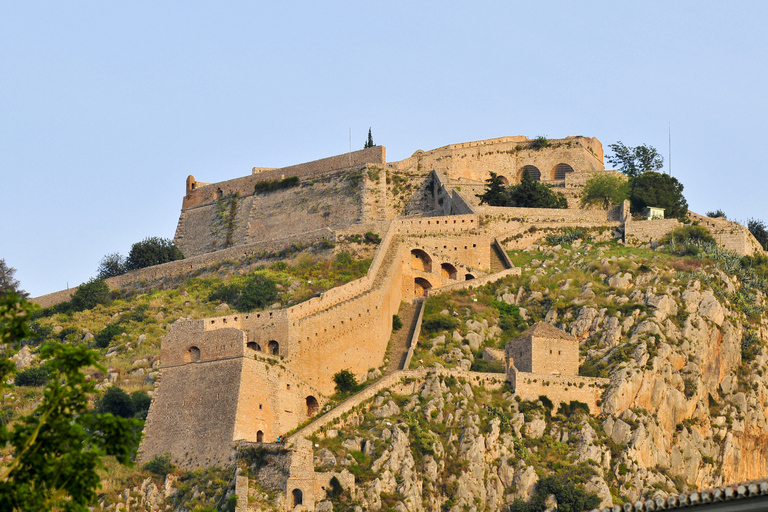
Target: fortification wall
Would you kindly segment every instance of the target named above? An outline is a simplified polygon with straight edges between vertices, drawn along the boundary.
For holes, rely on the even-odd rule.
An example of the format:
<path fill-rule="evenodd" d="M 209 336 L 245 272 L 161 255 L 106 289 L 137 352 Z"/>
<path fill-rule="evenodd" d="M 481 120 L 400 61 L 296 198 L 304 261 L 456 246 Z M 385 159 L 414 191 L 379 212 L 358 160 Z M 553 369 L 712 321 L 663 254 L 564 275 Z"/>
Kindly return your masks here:
<path fill-rule="evenodd" d="M 161 369 L 160 383 L 150 407 L 144 431 L 145 436 L 138 455 L 139 462 L 143 463 L 166 452 L 171 452 L 175 464 L 186 469 L 211 465 L 224 465 L 231 462 L 233 436 L 237 413 L 237 405 L 242 373 L 242 358 L 187 364 Z"/>
<path fill-rule="evenodd" d="M 479 228 L 477 215 L 471 214 L 467 215 L 461 215 L 438 217 L 422 217 L 406 218 L 398 220 L 396 225 L 397 233 L 403 235 L 424 235 L 457 234 L 466 233 Z"/>
<path fill-rule="evenodd" d="M 742 255 L 754 255 L 752 254 L 763 252 L 763 248 L 747 227 L 736 222 L 726 220 L 719 218 L 712 218 L 689 211 L 689 218 L 694 222 L 698 222 L 708 228 L 720 246 Z"/>
<path fill-rule="evenodd" d="M 666 234 L 683 225 L 676 219 L 656 219 L 654 220 L 643 220 L 641 221 L 631 220 L 625 223 L 624 232 L 624 238 L 626 244 L 633 245 L 653 241 L 657 241 L 664 237 Z"/>
<path fill-rule="evenodd" d="M 521 268 L 509 268 L 496 273 L 478 277 L 449 285 L 445 285 L 440 288 L 430 290 L 429 295 L 438 295 L 464 289 L 471 289 L 479 287 L 489 283 L 495 282 L 508 276 L 521 276 Z"/>
<path fill-rule="evenodd" d="M 515 395 L 528 400 L 535 400 L 542 395 L 546 396 L 552 401 L 556 411 L 560 404 L 576 400 L 588 404 L 591 414 L 596 415 L 600 412 L 598 404 L 606 387 L 611 379 L 574 376 L 563 376 L 517 372 L 513 382 Z"/>
<path fill-rule="evenodd" d="M 522 137 L 504 137 L 500 138 L 451 145 L 425 152 L 420 150 L 411 157 L 395 164 L 398 169 L 416 168 L 429 171 L 433 170 L 446 172 L 453 178 L 463 178 L 478 181 L 484 181 L 492 171 L 504 177 L 511 183 L 519 183 L 522 168 L 527 165 L 535 166 L 540 172 L 542 181 L 555 181 L 555 167 L 559 164 L 569 164 L 575 173 L 600 171 L 604 169 L 602 144 L 596 138 L 580 137 L 568 137 L 564 139 L 552 139 L 546 149 L 534 149 L 532 141 Z"/>
<path fill-rule="evenodd" d="M 254 174 L 221 182 L 204 184 L 197 182 L 193 176 L 187 179 L 187 188 L 185 197 L 182 205 L 182 209 L 213 203 L 222 195 L 237 194 L 244 197 L 252 195 L 256 182 L 280 180 L 289 177 L 295 176 L 302 178 L 318 177 L 322 174 L 346 169 L 351 169 L 369 164 L 386 164 L 386 148 L 380 145 L 374 147 L 296 165 L 270 170 L 263 170 L 254 167 Z"/>

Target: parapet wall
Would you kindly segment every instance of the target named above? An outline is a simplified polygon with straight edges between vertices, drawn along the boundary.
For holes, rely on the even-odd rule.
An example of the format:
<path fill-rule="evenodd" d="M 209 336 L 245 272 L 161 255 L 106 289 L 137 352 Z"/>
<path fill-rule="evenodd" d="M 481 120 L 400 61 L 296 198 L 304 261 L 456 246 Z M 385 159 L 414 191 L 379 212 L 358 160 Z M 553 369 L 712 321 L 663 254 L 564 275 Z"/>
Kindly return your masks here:
<path fill-rule="evenodd" d="M 611 379 L 576 376 L 564 376 L 516 372 L 516 377 L 511 380 L 516 395 L 529 400 L 536 400 L 542 395 L 546 396 L 552 401 L 556 411 L 560 403 L 568 403 L 575 400 L 588 404 L 591 414 L 596 415 L 600 413 L 599 404 L 604 391 Z"/>

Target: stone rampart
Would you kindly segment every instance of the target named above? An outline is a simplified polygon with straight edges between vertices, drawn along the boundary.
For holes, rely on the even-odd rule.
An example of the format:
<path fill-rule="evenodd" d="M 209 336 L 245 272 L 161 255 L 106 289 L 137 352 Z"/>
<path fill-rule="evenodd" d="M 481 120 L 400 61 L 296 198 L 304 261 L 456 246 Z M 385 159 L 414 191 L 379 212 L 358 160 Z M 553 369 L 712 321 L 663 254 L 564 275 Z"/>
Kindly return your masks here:
<path fill-rule="evenodd" d="M 401 219 L 397 221 L 397 233 L 405 235 L 430 235 L 460 233 L 465 233 L 478 228 L 478 215 L 470 214 L 468 215 L 459 215 L 436 217 L 421 217 Z"/>
<path fill-rule="evenodd" d="M 552 401 L 556 411 L 560 403 L 568 403 L 575 400 L 588 404 L 591 414 L 596 415 L 600 412 L 599 405 L 602 395 L 611 379 L 576 376 L 564 376 L 518 372 L 514 381 L 514 393 L 524 399 L 534 400 L 543 395 L 548 397 Z"/>
<path fill-rule="evenodd" d="M 683 225 L 676 219 L 656 219 L 654 220 L 631 220 L 625 223 L 624 230 L 624 238 L 626 244 L 633 245 L 654 241 L 658 241 L 674 229 Z"/>
<path fill-rule="evenodd" d="M 521 276 L 521 268 L 509 268 L 496 273 L 457 283 L 430 290 L 429 295 L 438 295 L 464 289 L 471 289 L 479 287 L 489 283 L 495 282 L 508 276 Z"/>

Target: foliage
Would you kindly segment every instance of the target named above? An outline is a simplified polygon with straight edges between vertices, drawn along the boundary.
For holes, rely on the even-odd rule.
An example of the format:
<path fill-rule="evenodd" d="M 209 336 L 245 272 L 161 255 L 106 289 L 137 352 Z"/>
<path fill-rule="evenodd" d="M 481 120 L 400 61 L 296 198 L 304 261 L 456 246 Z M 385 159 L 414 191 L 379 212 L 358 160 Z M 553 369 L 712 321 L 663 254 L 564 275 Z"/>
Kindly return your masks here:
<path fill-rule="evenodd" d="M 143 469 L 157 475 L 164 477 L 175 470 L 175 466 L 172 464 L 170 453 L 167 452 L 162 455 L 157 455 L 143 465 Z"/>
<path fill-rule="evenodd" d="M 370 148 L 375 146 L 374 141 L 373 143 L 371 128 L 369 128 L 367 139 L 364 145 L 364 149 Z"/>
<path fill-rule="evenodd" d="M 754 332 L 750 331 L 743 335 L 741 343 L 741 355 L 743 363 L 748 363 L 754 360 L 761 350 L 763 345 L 759 337 Z"/>
<path fill-rule="evenodd" d="M 422 330 L 427 334 L 436 332 L 452 330 L 459 326 L 459 320 L 448 315 L 440 313 L 436 314 L 433 314 L 423 319 L 422 326 Z"/>
<path fill-rule="evenodd" d="M 518 335 L 521 332 L 528 328 L 528 324 L 521 316 L 518 306 L 508 304 L 504 302 L 493 300 L 490 305 L 499 311 L 499 320 L 498 325 L 508 338 Z"/>
<path fill-rule="evenodd" d="M 538 150 L 543 149 L 549 146 L 550 144 L 546 136 L 540 135 L 535 138 L 531 143 L 531 148 Z"/>
<path fill-rule="evenodd" d="M 365 243 L 376 244 L 382 243 L 379 235 L 375 233 L 369 231 L 364 234 L 364 239 Z"/>
<path fill-rule="evenodd" d="M 97 277 L 100 279 L 105 279 L 118 276 L 124 274 L 127 270 L 125 257 L 118 253 L 112 253 L 104 256 L 101 260 L 97 269 Z"/>
<path fill-rule="evenodd" d="M 714 238 L 706 227 L 702 225 L 685 225 L 671 231 L 660 240 L 661 243 L 666 244 L 670 243 L 675 244 L 708 243 L 716 243 Z"/>
<path fill-rule="evenodd" d="M 750 218 L 748 221 L 747 226 L 749 230 L 757 240 L 760 244 L 764 250 L 768 251 L 768 228 L 764 221 L 758 219 Z"/>
<path fill-rule="evenodd" d="M 28 368 L 16 374 L 14 381 L 14 386 L 28 386 L 39 387 L 44 385 L 47 383 L 49 376 L 49 371 L 47 367 L 42 366 Z"/>
<path fill-rule="evenodd" d="M 135 270 L 169 262 L 177 260 L 184 259 L 184 256 L 179 248 L 171 240 L 158 237 L 148 237 L 142 241 L 133 244 L 130 251 L 125 264 L 126 270 Z"/>
<path fill-rule="evenodd" d="M 393 314 L 393 323 L 392 328 L 393 332 L 397 332 L 398 331 L 403 327 L 403 323 L 399 316 L 395 314 L 394 316 Z"/>
<path fill-rule="evenodd" d="M 0 297 L 8 295 L 10 292 L 27 299 L 28 294 L 20 288 L 20 282 L 14 277 L 16 269 L 7 265 L 4 259 L 0 259 Z"/>
<path fill-rule="evenodd" d="M 40 355 L 46 363 L 51 375 L 40 402 L 31 414 L 19 418 L 12 431 L 8 431 L 4 424 L 0 425 L 0 448 L 4 450 L 9 444 L 14 453 L 13 461 L 0 469 L 0 510 L 37 511 L 43 510 L 84 511 L 95 499 L 100 480 L 97 470 L 103 467 L 102 456 L 113 455 L 120 464 L 130 465 L 140 439 L 139 422 L 96 413 L 88 410 L 89 397 L 95 393 L 95 382 L 85 378 L 80 368 L 92 366 L 105 371 L 97 362 L 97 353 L 80 346 L 52 344 L 41 348 Z M 31 334 L 27 325 L 29 314 L 35 307 L 14 294 L 8 294 L 0 303 L 0 341 L 13 347 Z M 7 357 L 0 359 L 0 387 L 4 385 L 16 368 Z"/>
<path fill-rule="evenodd" d="M 553 192 L 549 187 L 532 179 L 529 172 L 524 170 L 520 184 L 508 187 L 509 206 L 533 208 L 553 208 L 564 209 L 568 207 L 566 198 L 561 194 Z"/>
<path fill-rule="evenodd" d="M 533 495 L 528 503 L 517 498 L 509 508 L 509 512 L 543 512 L 547 508 L 545 501 L 550 495 L 554 495 L 557 502 L 557 511 L 562 512 L 578 512 L 595 509 L 601 501 L 597 494 L 584 491 L 582 487 L 569 482 L 566 478 L 559 475 L 542 477 L 536 484 Z"/>
<path fill-rule="evenodd" d="M 620 140 L 616 143 L 608 146 L 613 152 L 613 155 L 607 156 L 606 160 L 611 164 L 619 166 L 619 170 L 629 177 L 635 177 L 647 172 L 655 172 L 663 167 L 663 158 L 654 147 L 643 145 L 632 147 L 625 146 Z"/>
<path fill-rule="evenodd" d="M 715 211 L 708 211 L 706 214 L 707 217 L 714 218 L 721 218 L 727 221 L 727 217 L 724 211 L 720 209 L 719 209 Z"/>
<path fill-rule="evenodd" d="M 479 357 L 475 357 L 474 361 L 471 364 L 470 371 L 476 372 L 491 373 L 505 373 L 502 361 L 498 360 L 488 361 Z"/>
<path fill-rule="evenodd" d="M 548 234 L 546 237 L 546 242 L 550 245 L 554 246 L 559 245 L 571 244 L 575 241 L 586 237 L 586 232 L 583 228 L 579 228 L 565 227 L 567 228 L 562 228 L 557 232 Z"/>
<path fill-rule="evenodd" d="M 278 292 L 275 281 L 259 273 L 249 275 L 244 281 L 237 283 L 232 283 L 228 285 L 220 285 L 208 296 L 208 300 L 214 302 L 224 302 L 230 305 L 239 312 L 247 312 L 256 309 L 261 309 L 274 302 L 279 298 Z"/>
<path fill-rule="evenodd" d="M 107 348 L 114 337 L 119 335 L 122 333 L 122 329 L 118 325 L 113 323 L 114 324 L 108 324 L 94 336 L 94 346 L 98 348 Z"/>
<path fill-rule="evenodd" d="M 134 417 L 142 421 L 146 420 L 147 415 L 152 399 L 146 391 L 134 391 L 130 396 L 134 411 Z"/>
<path fill-rule="evenodd" d="M 295 187 L 299 185 L 300 183 L 298 176 L 291 176 L 278 180 L 260 181 L 255 184 L 254 189 L 254 194 L 264 194 Z"/>
<path fill-rule="evenodd" d="M 135 412 L 133 403 L 130 396 L 118 386 L 114 385 L 109 387 L 103 395 L 96 401 L 95 408 L 96 412 L 103 414 L 111 414 L 114 416 L 124 418 L 132 418 Z"/>
<path fill-rule="evenodd" d="M 334 374 L 333 379 L 337 391 L 344 393 L 344 392 L 353 391 L 357 389 L 359 385 L 353 373 L 347 369 L 344 369 Z"/>
<path fill-rule="evenodd" d="M 596 174 L 587 181 L 582 192 L 580 203 L 581 207 L 590 206 L 598 206 L 606 209 L 612 205 L 616 205 L 629 198 L 629 185 L 626 179 L 611 173 L 606 172 Z"/>
<path fill-rule="evenodd" d="M 580 412 L 586 414 L 588 418 L 590 414 L 589 407 L 587 404 L 576 400 L 572 400 L 568 403 L 562 402 L 559 407 L 557 413 L 566 417 L 570 417 Z"/>
<path fill-rule="evenodd" d="M 636 213 L 642 212 L 647 207 L 657 207 L 664 208 L 666 218 L 676 218 L 682 221 L 686 220 L 688 212 L 688 205 L 683 193 L 683 184 L 673 177 L 666 174 L 649 171 L 633 177 L 630 181 L 631 193 L 630 191 L 631 212 Z"/>
<path fill-rule="evenodd" d="M 103 279 L 93 278 L 86 283 L 81 284 L 73 294 L 68 304 L 72 310 L 78 312 L 93 308 L 99 305 L 106 305 L 110 304 L 112 300 L 108 285 Z"/>
<path fill-rule="evenodd" d="M 480 204 L 487 204 L 490 206 L 508 206 L 509 198 L 503 178 L 497 174 L 491 171 L 490 173 L 490 177 L 485 180 L 487 182 L 485 193 L 476 195 L 480 200 Z"/>

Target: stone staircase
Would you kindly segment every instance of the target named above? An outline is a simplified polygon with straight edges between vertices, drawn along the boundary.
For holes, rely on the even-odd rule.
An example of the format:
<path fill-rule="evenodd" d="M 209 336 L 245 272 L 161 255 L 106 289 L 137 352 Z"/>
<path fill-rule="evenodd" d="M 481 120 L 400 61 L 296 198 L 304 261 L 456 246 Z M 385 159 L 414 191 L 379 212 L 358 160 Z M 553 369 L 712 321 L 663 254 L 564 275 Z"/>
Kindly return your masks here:
<path fill-rule="evenodd" d="M 392 333 L 387 350 L 388 365 L 384 372 L 385 376 L 395 371 L 403 369 L 403 365 L 407 356 L 409 347 L 409 342 L 414 334 L 420 307 L 420 302 L 411 303 L 405 302 L 401 304 L 398 314 L 403 323 L 403 327 L 399 331 Z"/>

